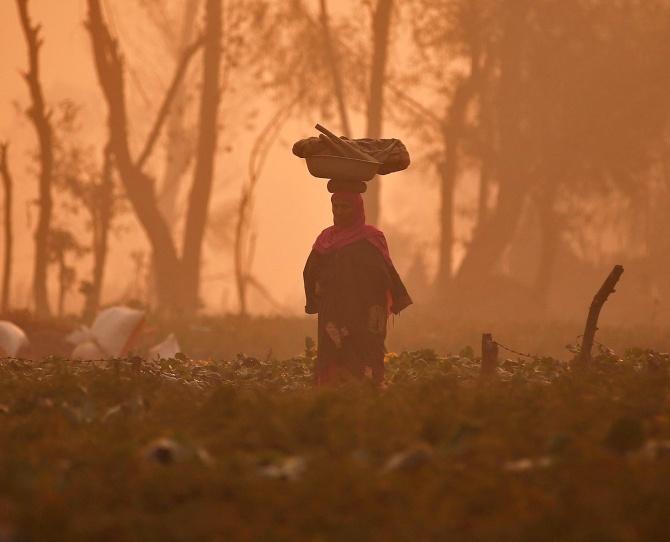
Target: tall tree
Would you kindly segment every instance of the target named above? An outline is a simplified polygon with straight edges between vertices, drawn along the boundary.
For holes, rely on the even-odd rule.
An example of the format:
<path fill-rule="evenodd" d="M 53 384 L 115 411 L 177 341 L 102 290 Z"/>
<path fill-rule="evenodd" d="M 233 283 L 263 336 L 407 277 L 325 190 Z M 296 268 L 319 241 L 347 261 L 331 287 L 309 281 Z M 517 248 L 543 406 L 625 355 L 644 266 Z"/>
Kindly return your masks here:
<path fill-rule="evenodd" d="M 8 143 L 2 143 L 0 146 L 0 174 L 2 178 L 4 193 L 4 258 L 3 267 L 2 290 L 0 305 L 2 313 L 7 313 L 10 306 L 11 276 L 13 252 L 13 222 L 12 218 L 13 208 L 13 182 L 10 171 L 8 153 Z"/>
<path fill-rule="evenodd" d="M 75 283 L 76 277 L 76 269 L 72 266 L 68 264 L 68 256 L 81 257 L 87 250 L 85 247 L 81 246 L 77 240 L 71 232 L 62 228 L 56 227 L 51 229 L 49 241 L 49 258 L 50 262 L 55 264 L 57 268 L 58 285 L 57 308 L 57 313 L 60 318 L 65 315 L 65 304 L 67 296 Z"/>
<path fill-rule="evenodd" d="M 197 309 L 199 292 L 203 240 L 208 213 L 214 169 L 218 130 L 218 114 L 220 94 L 221 36 L 222 32 L 221 9 L 221 0 L 207 0 L 206 12 L 205 48 L 203 58 L 203 76 L 200 106 L 198 142 L 195 168 L 188 209 L 184 238 L 182 263 L 184 275 L 183 286 L 190 311 Z"/>
<path fill-rule="evenodd" d="M 52 198 L 51 191 L 53 160 L 52 137 L 52 128 L 50 122 L 50 114 L 47 110 L 40 81 L 39 51 L 43 42 L 39 35 L 40 31 L 40 25 L 32 25 L 28 11 L 28 0 L 16 0 L 22 28 L 28 49 L 29 69 L 24 75 L 31 97 L 31 105 L 27 113 L 33 124 L 36 131 L 39 143 L 40 170 L 39 177 L 39 194 L 38 198 L 39 210 L 38 224 L 35 233 L 35 250 L 33 284 L 34 300 L 36 314 L 47 316 L 50 312 L 48 299 L 47 276 L 49 235 L 52 211 Z"/>
<path fill-rule="evenodd" d="M 197 41 L 185 52 L 176 68 L 172 82 L 166 94 L 140 156 L 135 161 L 132 157 L 128 141 L 129 130 L 125 100 L 123 63 L 116 41 L 111 35 L 103 18 L 99 0 L 88 0 L 88 18 L 87 25 L 91 39 L 97 75 L 108 106 L 109 145 L 114 158 L 114 162 L 134 211 L 151 244 L 157 271 L 157 289 L 159 306 L 166 309 L 178 309 L 194 305 L 194 301 L 186 297 L 193 289 L 174 288 L 184 277 L 181 260 L 169 228 L 159 208 L 152 179 L 144 170 L 145 164 L 153 149 L 175 94 L 180 84 L 190 60 L 202 43 Z M 198 178 L 206 181 L 207 165 L 204 157 L 201 168 L 205 172 Z M 205 140 L 205 149 L 210 144 Z"/>
<path fill-rule="evenodd" d="M 103 148 L 101 161 L 94 159 L 97 152 L 94 146 L 83 144 L 81 137 L 84 125 L 80 122 L 80 108 L 69 99 L 57 104 L 54 122 L 54 189 L 60 196 L 57 200 L 62 206 L 62 211 L 58 215 L 77 216 L 82 209 L 85 214 L 86 233 L 90 235 L 90 241 L 85 244 L 93 257 L 93 267 L 90 280 L 81 282 L 80 291 L 85 295 L 84 318 L 91 319 L 99 308 L 102 292 L 105 267 L 108 250 L 108 241 L 114 218 L 124 210 L 122 198 L 116 195 L 112 157 L 108 142 Z"/>

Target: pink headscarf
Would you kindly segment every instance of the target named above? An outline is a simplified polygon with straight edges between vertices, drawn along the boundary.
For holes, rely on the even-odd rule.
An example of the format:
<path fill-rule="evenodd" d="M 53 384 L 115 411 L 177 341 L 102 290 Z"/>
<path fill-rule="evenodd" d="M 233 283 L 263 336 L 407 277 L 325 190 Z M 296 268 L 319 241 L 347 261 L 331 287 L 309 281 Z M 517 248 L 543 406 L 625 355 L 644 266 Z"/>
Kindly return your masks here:
<path fill-rule="evenodd" d="M 351 226 L 345 227 L 331 226 L 322 231 L 315 241 L 313 248 L 316 252 L 323 254 L 336 250 L 362 239 L 366 239 L 377 248 L 388 263 L 393 266 L 384 233 L 372 225 L 365 224 L 365 215 L 363 199 L 360 193 L 344 192 L 335 192 L 331 198 L 331 202 L 346 202 L 352 205 L 355 218 Z"/>

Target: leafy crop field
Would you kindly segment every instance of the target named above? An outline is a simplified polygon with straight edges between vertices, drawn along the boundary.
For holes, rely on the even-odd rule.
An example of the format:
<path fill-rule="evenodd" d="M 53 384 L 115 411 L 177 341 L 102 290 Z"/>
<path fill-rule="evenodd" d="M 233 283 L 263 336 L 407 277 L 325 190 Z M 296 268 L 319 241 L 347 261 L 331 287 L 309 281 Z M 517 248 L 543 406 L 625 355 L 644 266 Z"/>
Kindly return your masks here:
<path fill-rule="evenodd" d="M 195 361 L 184 358 L 153 362 L 138 358 L 99 362 L 75 362 L 51 357 L 38 362 L 3 360 L 0 366 L 0 540 L 430 540 L 495 541 L 542 540 L 606 541 L 667 540 L 670 497 L 670 358 L 652 351 L 630 350 L 621 359 L 604 350 L 589 370 L 572 371 L 562 362 L 548 358 L 526 361 L 504 360 L 495 378 L 480 379 L 478 360 L 463 355 L 444 358 L 429 350 L 388 355 L 386 390 L 358 383 L 324 390 L 311 387 L 312 350 L 286 361 L 266 361 L 240 355 L 229 361 Z"/>

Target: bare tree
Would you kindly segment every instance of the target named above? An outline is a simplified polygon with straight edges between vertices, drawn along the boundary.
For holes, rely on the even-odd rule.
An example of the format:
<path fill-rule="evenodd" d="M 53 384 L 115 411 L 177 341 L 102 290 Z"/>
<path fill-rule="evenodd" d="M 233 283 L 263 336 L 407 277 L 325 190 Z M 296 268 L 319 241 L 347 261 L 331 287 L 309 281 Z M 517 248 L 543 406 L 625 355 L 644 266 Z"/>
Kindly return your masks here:
<path fill-rule="evenodd" d="M 108 105 L 109 145 L 115 164 L 134 210 L 151 244 L 157 269 L 157 283 L 158 299 L 160 307 L 177 309 L 187 303 L 184 289 L 175 289 L 174 285 L 180 283 L 183 276 L 181 262 L 169 228 L 159 209 L 152 180 L 143 168 L 155 144 L 170 107 L 171 102 L 183 77 L 189 62 L 202 43 L 200 39 L 186 50 L 175 71 L 173 79 L 160 108 L 143 150 L 137 160 L 133 160 L 128 141 L 128 126 L 125 100 L 123 63 L 116 40 L 112 37 L 103 19 L 99 0 L 88 0 L 88 18 L 87 25 L 91 39 L 98 78 Z"/>
<path fill-rule="evenodd" d="M 2 288 L 1 309 L 3 313 L 7 313 L 10 305 L 11 271 L 12 267 L 13 227 L 12 215 L 13 199 L 13 181 L 10 172 L 8 157 L 8 143 L 2 143 L 0 146 L 0 173 L 2 179 L 4 190 L 4 258 Z"/>
<path fill-rule="evenodd" d="M 192 162 L 195 148 L 191 141 L 192 126 L 187 125 L 186 114 L 192 99 L 186 80 L 177 90 L 166 121 L 165 136 L 165 162 L 158 194 L 159 207 L 168 224 L 174 229 L 176 224 L 178 197 L 183 180 Z M 141 4 L 152 23 L 160 33 L 166 48 L 175 62 L 179 62 L 184 53 L 191 44 L 196 34 L 196 19 L 202 4 L 202 0 L 185 0 L 179 17 L 168 17 L 163 0 L 141 0 Z"/>
<path fill-rule="evenodd" d="M 289 117 L 293 109 L 300 99 L 300 95 L 287 105 L 282 105 L 271 118 L 267 124 L 260 132 L 255 141 L 249 156 L 248 167 L 248 181 L 242 188 L 242 192 L 237 212 L 237 220 L 235 226 L 234 253 L 234 266 L 236 283 L 238 295 L 239 313 L 242 317 L 247 315 L 247 301 L 248 287 L 253 286 L 273 306 L 281 308 L 280 304 L 276 302 L 269 292 L 252 273 L 252 268 L 255 251 L 256 236 L 253 231 L 251 217 L 253 209 L 254 192 L 256 188 L 268 156 L 280 130 Z"/>
<path fill-rule="evenodd" d="M 48 248 L 49 252 L 49 261 L 57 266 L 58 272 L 58 281 L 59 287 L 58 292 L 57 313 L 60 318 L 64 315 L 64 311 L 66 298 L 75 283 L 76 277 L 76 271 L 74 267 L 68 264 L 68 255 L 79 257 L 86 253 L 87 249 L 81 245 L 70 231 L 57 227 L 51 229 Z"/>
<path fill-rule="evenodd" d="M 27 113 L 33 124 L 37 133 L 39 144 L 40 170 L 39 179 L 39 215 L 37 227 L 35 233 L 35 254 L 33 283 L 35 310 L 39 315 L 48 315 L 50 312 L 48 300 L 47 277 L 48 255 L 48 244 L 52 210 L 52 200 L 51 191 L 53 160 L 52 137 L 52 130 L 50 122 L 50 114 L 46 108 L 40 81 L 39 50 L 43 42 L 39 35 L 40 25 L 32 25 L 28 11 L 28 0 L 16 0 L 22 28 L 25 38 L 28 50 L 29 69 L 24 75 L 31 97 L 31 105 Z"/>

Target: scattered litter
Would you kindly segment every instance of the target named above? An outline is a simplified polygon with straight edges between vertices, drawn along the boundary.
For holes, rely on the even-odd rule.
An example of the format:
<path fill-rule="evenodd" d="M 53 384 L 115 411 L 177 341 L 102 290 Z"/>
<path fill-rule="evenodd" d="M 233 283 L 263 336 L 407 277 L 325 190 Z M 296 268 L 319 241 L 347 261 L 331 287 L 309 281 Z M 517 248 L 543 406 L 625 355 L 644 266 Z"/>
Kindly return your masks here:
<path fill-rule="evenodd" d="M 72 423 L 78 425 L 92 423 L 97 417 L 97 412 L 94 404 L 89 401 L 85 401 L 78 405 L 72 405 L 66 402 L 62 403 L 63 412 Z"/>
<path fill-rule="evenodd" d="M 636 456 L 641 459 L 653 460 L 660 459 L 666 459 L 670 458 L 670 440 L 663 440 L 649 439 L 637 453 Z"/>
<path fill-rule="evenodd" d="M 264 466 L 259 469 L 259 473 L 263 476 L 270 478 L 294 481 L 298 479 L 304 472 L 307 464 L 306 459 L 300 456 L 290 456 L 285 458 L 280 462 Z"/>
<path fill-rule="evenodd" d="M 118 414 L 122 412 L 122 405 L 118 404 L 107 409 L 101 418 L 101 421 L 105 421 L 111 417 Z"/>
<path fill-rule="evenodd" d="M 548 468 L 554 464 L 554 459 L 550 456 L 541 456 L 536 458 L 523 458 L 506 462 L 503 466 L 504 470 L 511 472 L 524 472 Z"/>
<path fill-rule="evenodd" d="M 184 448 L 178 443 L 175 440 L 167 438 L 159 438 L 146 445 L 143 449 L 142 454 L 145 459 L 166 465 L 185 460 L 186 453 Z"/>
<path fill-rule="evenodd" d="M 0 320 L 0 357 L 17 357 L 20 351 L 21 351 L 29 347 L 29 342 L 25 332 L 18 326 L 10 321 Z"/>
<path fill-rule="evenodd" d="M 207 450 L 201 447 L 194 447 L 184 445 L 171 438 L 161 437 L 149 443 L 142 449 L 141 454 L 145 460 L 165 465 L 190 461 L 197 461 L 208 467 L 213 466 L 214 460 Z"/>
<path fill-rule="evenodd" d="M 179 344 L 173 333 L 170 333 L 164 341 L 152 347 L 149 351 L 149 359 L 167 359 L 174 358 L 182 351 Z"/>
<path fill-rule="evenodd" d="M 391 456 L 386 463 L 383 469 L 384 473 L 397 470 L 414 470 L 431 462 L 434 455 L 433 449 L 427 444 L 423 443 L 419 443 L 401 452 L 396 453 Z"/>
<path fill-rule="evenodd" d="M 195 451 L 197 459 L 204 465 L 210 467 L 214 466 L 215 460 L 208 451 L 204 448 L 198 447 Z"/>
<path fill-rule="evenodd" d="M 81 346 L 79 353 L 79 359 L 96 359 L 121 357 L 127 354 L 135 342 L 144 323 L 145 313 L 143 311 L 123 306 L 114 306 L 103 310 L 96 317 L 90 328 L 84 326 L 70 334 L 65 340 L 77 346 L 72 356 L 74 358 L 77 347 Z M 88 343 L 92 343 L 87 346 L 82 346 Z"/>

